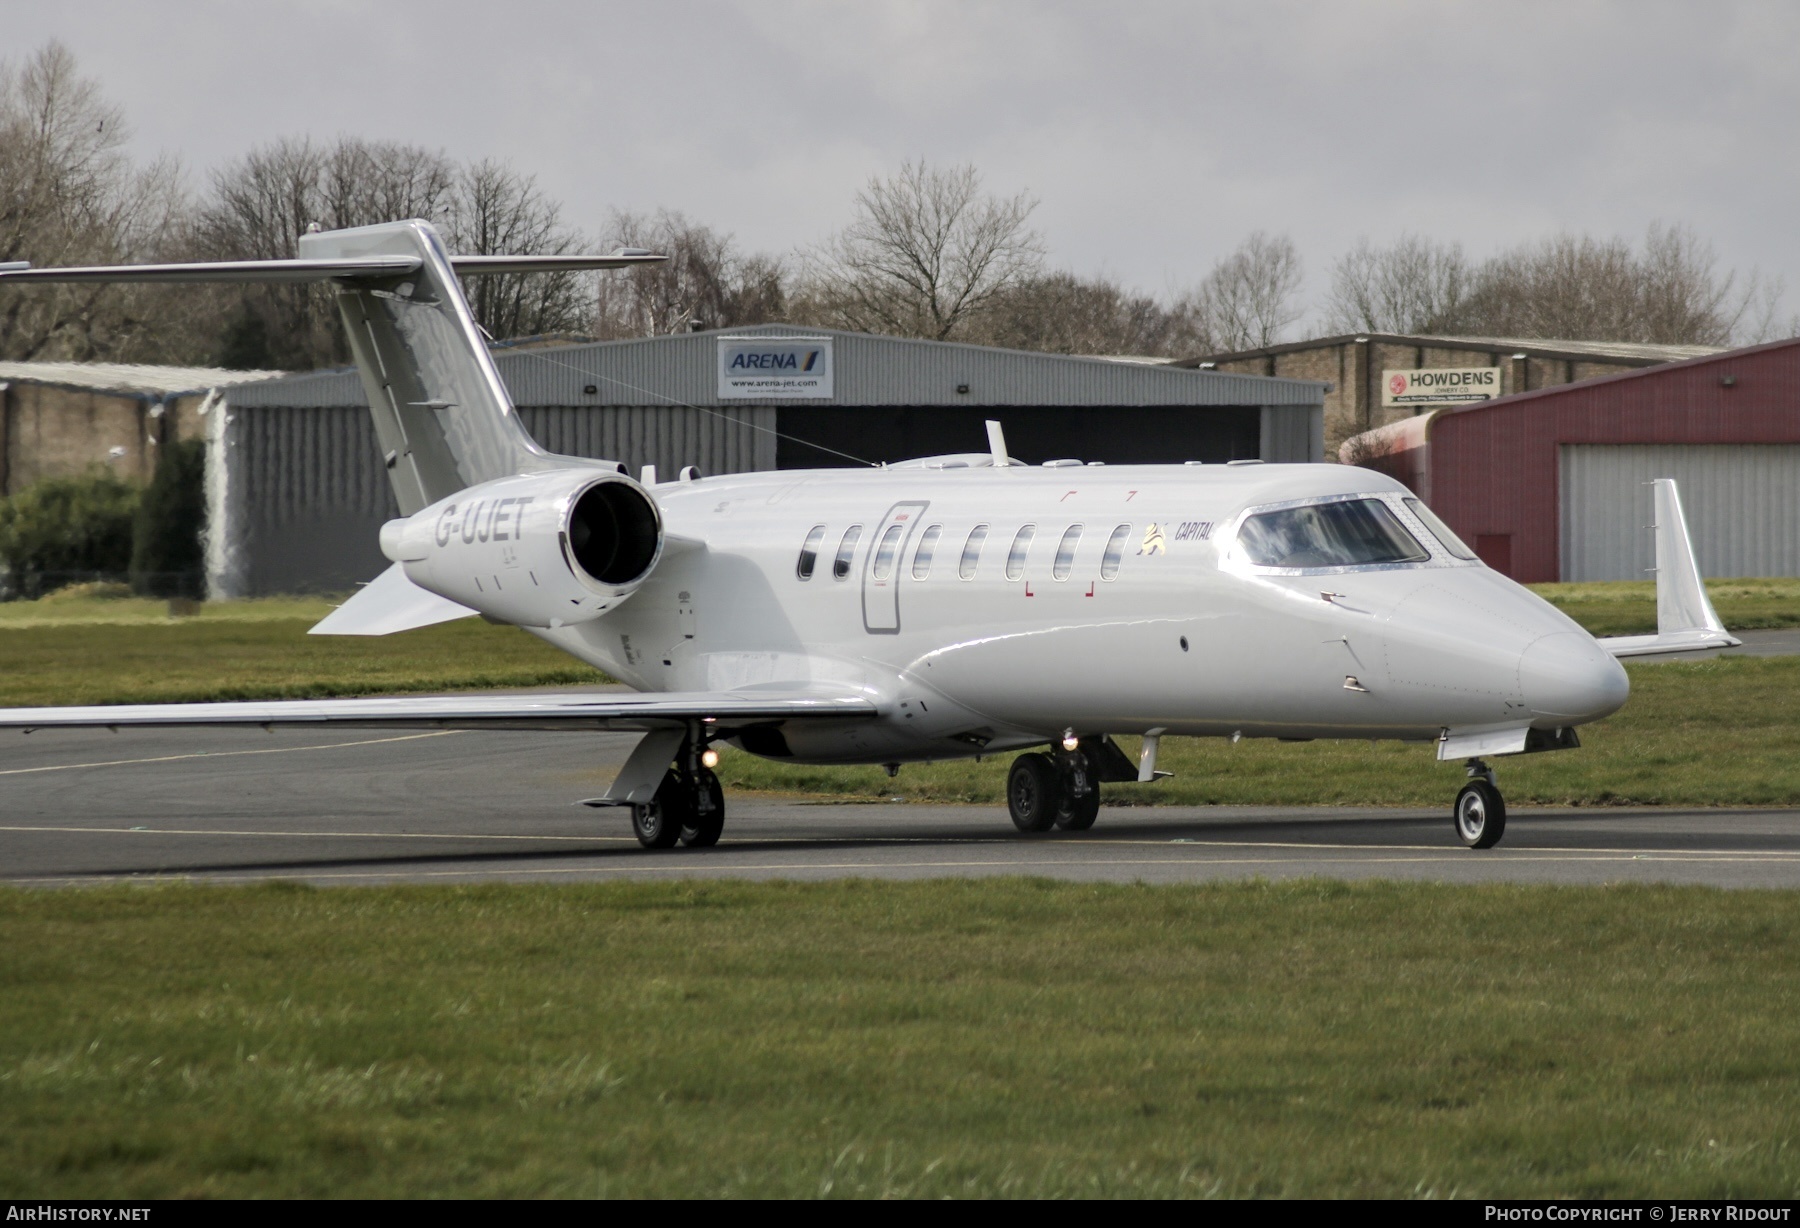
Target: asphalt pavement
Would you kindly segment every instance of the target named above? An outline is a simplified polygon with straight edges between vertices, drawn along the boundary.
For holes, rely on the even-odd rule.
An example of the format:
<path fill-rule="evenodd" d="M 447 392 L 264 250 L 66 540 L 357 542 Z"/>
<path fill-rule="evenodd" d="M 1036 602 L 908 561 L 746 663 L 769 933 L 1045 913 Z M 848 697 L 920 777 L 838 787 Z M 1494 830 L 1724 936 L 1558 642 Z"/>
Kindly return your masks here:
<path fill-rule="evenodd" d="M 1002 807 L 895 803 L 825 804 L 730 797 L 725 838 L 716 849 L 651 852 L 639 848 L 622 813 L 578 805 L 603 789 L 636 740 L 634 735 L 554 733 L 198 729 L 0 733 L 0 882 L 37 886 L 186 879 L 221 882 L 287 878 L 327 885 L 482 881 L 559 882 L 723 876 L 760 879 L 895 878 L 1029 874 L 1076 880 L 1172 883 L 1265 876 L 1383 877 L 1461 882 L 1683 882 L 1735 887 L 1800 887 L 1800 811 L 1654 808 L 1521 809 L 1513 812 L 1500 848 L 1466 851 L 1454 839 L 1447 812 L 1458 774 L 1447 765 L 1442 809 L 1106 806 L 1092 832 L 1026 837 L 1014 831 Z"/>

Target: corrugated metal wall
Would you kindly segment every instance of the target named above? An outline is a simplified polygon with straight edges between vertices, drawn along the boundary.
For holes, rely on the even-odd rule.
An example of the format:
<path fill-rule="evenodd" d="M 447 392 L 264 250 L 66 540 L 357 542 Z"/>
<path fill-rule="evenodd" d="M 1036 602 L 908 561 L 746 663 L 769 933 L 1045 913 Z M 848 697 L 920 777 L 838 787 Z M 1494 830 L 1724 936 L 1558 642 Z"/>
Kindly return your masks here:
<path fill-rule="evenodd" d="M 496 363 L 518 404 L 580 405 L 585 403 L 717 405 L 717 346 L 721 336 L 803 336 L 833 339 L 834 403 L 848 405 L 1250 405 L 1323 405 L 1322 385 L 1313 381 L 1280 379 L 890 337 L 786 325 L 763 325 L 741 329 L 585 345 L 552 350 L 496 352 Z"/>
<path fill-rule="evenodd" d="M 1525 583 L 1563 579 L 1559 473 L 1563 450 L 1578 446 L 1800 445 L 1800 340 L 1792 340 L 1501 399 L 1483 405 L 1437 413 L 1429 427 L 1430 501 L 1455 530 L 1480 549 L 1484 539 L 1492 545 L 1492 559 L 1508 558 L 1508 574 Z M 1581 567 L 1617 576 L 1630 573 L 1634 565 L 1627 557 L 1602 566 L 1590 557 Z M 1747 520 L 1736 526 L 1742 534 L 1767 535 L 1770 526 Z"/>
<path fill-rule="evenodd" d="M 1648 579 L 1654 562 L 1650 481 L 1655 478 L 1676 478 L 1698 563 L 1707 577 L 1800 575 L 1800 444 L 1784 445 L 1576 445 L 1561 449 L 1560 544 L 1564 581 Z"/>
<path fill-rule="evenodd" d="M 637 476 L 644 464 L 655 464 L 661 477 L 672 478 L 683 465 L 696 465 L 704 475 L 775 469 L 776 411 L 773 407 L 735 406 L 719 409 L 652 406 L 628 406 L 599 409 L 575 406 L 526 406 L 519 411 L 522 424 L 543 447 L 558 454 L 620 460 Z"/>
<path fill-rule="evenodd" d="M 1271 462 L 1308 462 L 1322 459 L 1324 435 L 1324 412 L 1322 406 L 1297 405 L 1293 406 L 1264 406 L 1261 410 L 1261 459 Z"/>

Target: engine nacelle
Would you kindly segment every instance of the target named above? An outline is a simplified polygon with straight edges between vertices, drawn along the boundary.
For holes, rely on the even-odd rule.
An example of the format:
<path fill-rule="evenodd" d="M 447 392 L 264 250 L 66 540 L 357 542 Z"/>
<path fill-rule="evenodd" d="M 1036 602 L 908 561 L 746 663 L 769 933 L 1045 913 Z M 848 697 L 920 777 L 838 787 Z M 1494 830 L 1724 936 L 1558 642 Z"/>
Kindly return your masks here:
<path fill-rule="evenodd" d="M 580 468 L 503 479 L 468 488 L 407 518 L 388 522 L 380 532 L 381 551 L 400 565 L 414 584 L 501 621 L 521 626 L 554 627 L 593 619 L 618 606 L 650 575 L 662 553 L 663 533 L 659 510 L 646 490 L 622 474 Z"/>

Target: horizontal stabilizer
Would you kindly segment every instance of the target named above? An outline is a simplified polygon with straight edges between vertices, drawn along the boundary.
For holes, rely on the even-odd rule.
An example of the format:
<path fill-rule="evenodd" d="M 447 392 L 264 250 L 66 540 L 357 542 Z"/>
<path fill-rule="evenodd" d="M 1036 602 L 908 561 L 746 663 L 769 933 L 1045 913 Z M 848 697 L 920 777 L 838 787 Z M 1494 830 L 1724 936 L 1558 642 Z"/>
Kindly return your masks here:
<path fill-rule="evenodd" d="M 417 258 L 380 256 L 339 259 L 262 260 L 26 269 L 0 272 L 0 281 L 12 283 L 33 282 L 281 282 L 326 280 L 332 278 L 391 278 L 417 271 L 422 262 Z"/>
<path fill-rule="evenodd" d="M 293 282 L 400 278 L 420 270 L 423 261 L 416 256 L 378 256 L 206 262 L 52 268 L 0 267 L 0 282 L 172 282 L 176 283 Z M 536 255 L 498 256 L 451 256 L 448 261 L 458 275 L 574 271 L 619 268 L 666 261 L 666 257 L 630 248 L 608 256 Z"/>
<path fill-rule="evenodd" d="M 475 615 L 477 611 L 423 589 L 412 583 L 399 563 L 395 563 L 308 631 L 313 635 L 378 636 L 424 627 Z"/>
<path fill-rule="evenodd" d="M 1710 601 L 1694 553 L 1675 479 L 1662 478 L 1653 480 L 1657 630 L 1654 636 L 1602 637 L 1597 642 L 1615 657 L 1665 654 L 1732 647 L 1742 642 L 1727 632 Z"/>

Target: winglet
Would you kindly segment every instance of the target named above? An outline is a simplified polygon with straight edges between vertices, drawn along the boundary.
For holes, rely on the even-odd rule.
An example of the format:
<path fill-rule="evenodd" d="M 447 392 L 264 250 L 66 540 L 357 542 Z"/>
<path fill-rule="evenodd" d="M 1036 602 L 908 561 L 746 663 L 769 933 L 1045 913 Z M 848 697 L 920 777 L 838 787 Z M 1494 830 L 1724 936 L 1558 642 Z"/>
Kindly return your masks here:
<path fill-rule="evenodd" d="M 476 611 L 420 588 L 411 582 L 399 563 L 395 563 L 309 630 L 309 634 L 373 636 L 392 634 L 474 615 Z"/>
<path fill-rule="evenodd" d="M 1735 646 L 1742 642 L 1728 634 L 1711 603 L 1693 551 L 1676 481 L 1665 477 L 1653 480 L 1657 630 L 1654 636 L 1606 637 L 1598 642 L 1616 657 L 1703 650 Z"/>

